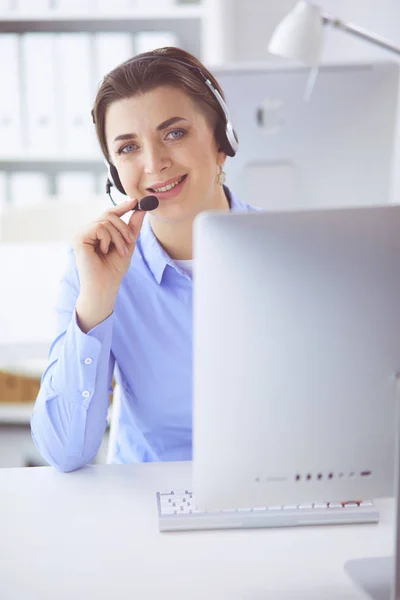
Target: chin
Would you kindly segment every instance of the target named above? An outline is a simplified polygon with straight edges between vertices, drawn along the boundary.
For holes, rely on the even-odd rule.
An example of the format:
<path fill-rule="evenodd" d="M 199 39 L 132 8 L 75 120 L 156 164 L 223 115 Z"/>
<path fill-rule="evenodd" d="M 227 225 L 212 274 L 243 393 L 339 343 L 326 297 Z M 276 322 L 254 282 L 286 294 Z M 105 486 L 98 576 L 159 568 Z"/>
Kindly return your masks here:
<path fill-rule="evenodd" d="M 193 220 L 198 214 L 204 210 L 204 207 L 196 206 L 192 203 L 178 202 L 176 198 L 175 200 L 170 202 L 160 203 L 157 209 L 149 214 L 160 220 L 179 223 L 188 220 Z"/>

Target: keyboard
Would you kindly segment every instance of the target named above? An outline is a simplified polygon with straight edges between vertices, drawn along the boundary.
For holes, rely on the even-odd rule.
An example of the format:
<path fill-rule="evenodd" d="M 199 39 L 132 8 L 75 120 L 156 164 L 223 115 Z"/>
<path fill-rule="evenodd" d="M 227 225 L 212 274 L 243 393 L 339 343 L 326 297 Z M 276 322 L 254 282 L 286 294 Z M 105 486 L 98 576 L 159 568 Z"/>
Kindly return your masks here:
<path fill-rule="evenodd" d="M 379 513 L 372 500 L 343 502 L 339 503 L 316 503 L 300 505 L 272 506 L 223 510 L 203 511 L 196 508 L 191 491 L 187 490 L 180 491 L 173 490 L 162 492 L 156 492 L 159 518 L 159 530 L 163 532 L 172 531 L 243 528 L 263 528 L 314 525 L 350 524 L 363 523 L 377 523 L 379 519 Z"/>

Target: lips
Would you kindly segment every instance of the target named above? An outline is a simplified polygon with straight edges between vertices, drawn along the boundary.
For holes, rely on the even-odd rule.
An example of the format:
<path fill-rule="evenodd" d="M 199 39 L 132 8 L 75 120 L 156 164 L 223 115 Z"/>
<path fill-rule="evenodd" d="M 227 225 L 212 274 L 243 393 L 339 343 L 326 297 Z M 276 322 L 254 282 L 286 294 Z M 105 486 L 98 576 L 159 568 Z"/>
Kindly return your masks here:
<path fill-rule="evenodd" d="M 185 180 L 188 174 L 173 178 L 170 179 L 164 182 L 156 183 L 153 187 L 149 187 L 146 189 L 153 193 L 164 193 L 171 190 Z"/>
<path fill-rule="evenodd" d="M 186 174 L 180 177 L 171 179 L 167 182 L 163 182 L 161 186 L 157 185 L 153 188 L 146 188 L 149 192 L 157 197 L 159 201 L 165 201 L 175 199 L 179 196 L 183 188 L 188 180 L 188 175 Z M 161 189 L 165 189 L 165 191 L 155 191 Z"/>

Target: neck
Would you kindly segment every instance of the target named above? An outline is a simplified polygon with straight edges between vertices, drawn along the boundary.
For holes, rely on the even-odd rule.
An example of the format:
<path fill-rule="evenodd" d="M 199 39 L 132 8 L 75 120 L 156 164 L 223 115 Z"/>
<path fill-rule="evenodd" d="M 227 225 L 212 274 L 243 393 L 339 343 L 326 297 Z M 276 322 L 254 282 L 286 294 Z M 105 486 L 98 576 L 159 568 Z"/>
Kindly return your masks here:
<path fill-rule="evenodd" d="M 150 221 L 152 229 L 156 237 L 163 248 L 173 260 L 187 260 L 193 258 L 193 222 L 198 213 L 191 214 L 180 220 L 163 220 L 154 216 L 149 213 Z M 203 208 L 202 211 L 207 210 L 229 210 L 229 204 L 224 192 L 223 187 L 219 186 L 217 192 L 209 205 Z"/>

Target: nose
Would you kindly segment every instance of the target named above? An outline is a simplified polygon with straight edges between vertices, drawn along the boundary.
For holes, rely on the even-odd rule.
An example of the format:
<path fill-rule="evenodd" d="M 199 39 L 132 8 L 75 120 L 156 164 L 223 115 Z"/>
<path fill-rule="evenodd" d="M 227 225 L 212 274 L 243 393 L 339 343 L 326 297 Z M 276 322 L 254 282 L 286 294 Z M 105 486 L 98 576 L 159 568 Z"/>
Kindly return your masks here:
<path fill-rule="evenodd" d="M 143 154 L 143 162 L 144 170 L 146 174 L 153 175 L 159 173 L 168 169 L 171 164 L 166 147 L 153 143 L 149 143 L 144 147 Z"/>

